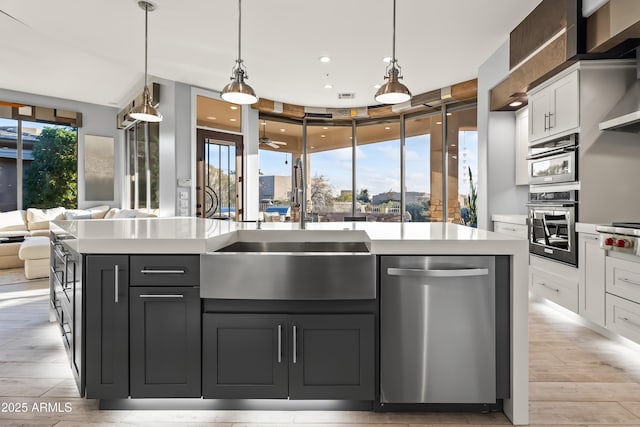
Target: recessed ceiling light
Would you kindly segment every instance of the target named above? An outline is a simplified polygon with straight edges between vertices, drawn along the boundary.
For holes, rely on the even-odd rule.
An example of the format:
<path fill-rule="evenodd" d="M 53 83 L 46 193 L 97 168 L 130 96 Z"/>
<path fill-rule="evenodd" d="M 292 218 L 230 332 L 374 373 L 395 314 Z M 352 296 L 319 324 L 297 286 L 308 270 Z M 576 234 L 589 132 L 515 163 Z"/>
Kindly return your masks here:
<path fill-rule="evenodd" d="M 322 56 L 320 57 L 319 58 L 320 62 L 325 63 L 331 62 L 332 58 L 328 56 Z"/>
<path fill-rule="evenodd" d="M 350 135 L 349 139 L 351 140 L 352 138 Z"/>
<path fill-rule="evenodd" d="M 386 126 L 385 125 L 385 130 L 390 130 L 391 128 L 392 127 Z"/>
<path fill-rule="evenodd" d="M 261 124 L 265 126 L 267 125 L 265 124 L 267 124 L 264 120 Z"/>
<path fill-rule="evenodd" d="M 388 56 L 384 57 L 382 60 L 384 61 L 382 62 L 389 63 L 392 59 L 392 58 Z"/>
<path fill-rule="evenodd" d="M 312 149 L 313 149 L 316 147 L 314 146 L 309 147 Z"/>
<path fill-rule="evenodd" d="M 230 106 L 230 109 L 232 110 L 236 110 L 239 108 L 236 106 L 232 106 L 234 105 Z"/>
<path fill-rule="evenodd" d="M 326 127 L 323 127 L 324 130 L 328 130 L 328 127 L 324 126 Z"/>
<path fill-rule="evenodd" d="M 447 111 L 446 116 L 450 116 L 453 114 L 449 112 L 448 113 Z"/>
<path fill-rule="evenodd" d="M 333 85 L 329 83 L 325 83 L 324 86 L 325 89 L 329 89 L 333 88 Z"/>
<path fill-rule="evenodd" d="M 323 134 L 322 133 L 321 138 L 325 138 L 327 136 Z"/>
<path fill-rule="evenodd" d="M 216 117 L 212 116 L 207 116 L 206 118 L 209 120 L 216 120 Z"/>
<path fill-rule="evenodd" d="M 514 101 L 509 104 L 509 106 L 513 107 L 517 107 L 522 105 L 524 103 L 520 101 Z"/>
<path fill-rule="evenodd" d="M 381 84 L 376 84 L 372 87 L 374 87 L 374 89 L 379 89 L 381 86 Z"/>
<path fill-rule="evenodd" d="M 234 118 L 230 118 L 229 121 L 234 122 L 238 120 Z"/>
<path fill-rule="evenodd" d="M 450 144 L 450 147 L 456 147 L 456 144 Z"/>
<path fill-rule="evenodd" d="M 443 123 L 441 121 L 437 121 L 436 123 L 437 125 L 441 125 Z"/>
<path fill-rule="evenodd" d="M 285 132 L 285 130 L 286 129 L 282 128 L 281 127 L 280 132 Z"/>

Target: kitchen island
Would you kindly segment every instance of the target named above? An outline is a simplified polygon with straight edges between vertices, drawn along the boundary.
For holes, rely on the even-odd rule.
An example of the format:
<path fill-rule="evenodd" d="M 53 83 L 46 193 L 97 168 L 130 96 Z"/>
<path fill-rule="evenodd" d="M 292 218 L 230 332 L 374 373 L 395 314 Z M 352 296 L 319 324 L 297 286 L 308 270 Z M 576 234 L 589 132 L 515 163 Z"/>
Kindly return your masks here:
<path fill-rule="evenodd" d="M 63 330 L 71 354 L 75 354 L 78 384 L 82 394 L 86 385 L 83 373 L 103 381 L 98 393 L 87 391 L 87 397 L 106 399 L 123 398 L 123 390 L 118 389 L 117 382 L 125 384 L 124 397 L 165 397 L 165 389 L 157 388 L 149 373 L 167 371 L 165 366 L 139 368 L 134 362 L 140 357 L 134 350 L 150 336 L 162 335 L 163 327 L 173 329 L 178 337 L 184 335 L 184 343 L 175 346 L 158 345 L 156 350 L 184 358 L 194 357 L 184 366 L 199 367 L 201 352 L 207 352 L 208 343 L 200 342 L 199 326 L 206 328 L 210 321 L 200 320 L 200 306 L 206 313 L 207 305 L 218 304 L 215 310 L 220 311 L 220 301 L 199 298 L 204 291 L 199 274 L 198 258 L 238 242 L 363 242 L 373 256 L 402 255 L 504 256 L 509 259 L 509 308 L 510 386 L 509 397 L 504 399 L 504 411 L 514 424 L 526 424 L 528 420 L 527 266 L 528 250 L 526 241 L 499 234 L 453 224 L 431 223 L 311 223 L 302 231 L 297 224 L 281 223 L 254 224 L 189 218 L 143 219 L 88 221 L 55 221 L 51 227 L 54 243 L 52 253 L 68 251 L 72 255 L 63 262 L 67 267 L 62 283 L 68 278 L 69 265 L 75 265 L 77 289 L 70 306 L 59 311 L 71 311 L 71 320 Z M 367 343 L 377 330 L 372 324 L 378 303 L 360 302 L 346 311 L 332 307 L 332 321 L 337 325 L 346 321 L 352 322 L 351 331 L 358 331 L 357 342 Z M 90 329 L 104 324 L 104 316 L 112 316 L 119 310 L 128 323 L 118 325 L 128 331 L 120 349 L 117 342 L 102 339 L 102 352 L 92 345 L 95 335 Z M 284 319 L 278 318 L 274 331 L 281 346 L 293 346 L 294 352 L 289 369 L 289 394 L 294 386 L 291 382 L 295 375 L 295 338 L 283 338 L 279 328 L 282 324 L 296 326 L 303 319 L 311 328 L 320 316 L 311 314 L 306 317 L 296 312 Z M 181 397 L 201 397 L 198 372 L 185 370 L 173 382 Z M 154 321 L 147 325 L 137 310 L 142 308 L 135 298 L 150 298 L 162 300 Z M 378 395 L 377 391 L 371 396 L 354 387 L 333 387 L 339 398 L 365 400 Z M 163 324 L 163 312 L 185 313 L 180 327 Z M 125 355 L 115 370 L 97 360 L 117 356 L 118 352 Z M 182 274 L 181 279 L 163 283 L 163 277 L 149 277 L 167 271 Z M 370 368 L 372 358 L 359 360 L 355 365 L 365 370 Z M 317 399 L 319 395 L 301 389 L 300 399 Z M 134 390 L 135 376 L 142 377 L 142 388 Z M 100 306 L 104 301 L 116 300 L 116 305 Z M 271 314 L 262 314 L 263 320 L 273 320 Z M 234 313 L 227 313 L 225 319 L 233 319 Z M 57 276 L 52 275 L 52 291 Z M 140 329 L 140 325 L 150 326 L 150 330 Z M 345 349 L 344 360 L 351 361 Z M 148 265 L 154 266 L 158 271 L 150 271 Z M 351 342 L 344 336 L 345 347 Z M 207 368 L 203 363 L 203 376 Z"/>

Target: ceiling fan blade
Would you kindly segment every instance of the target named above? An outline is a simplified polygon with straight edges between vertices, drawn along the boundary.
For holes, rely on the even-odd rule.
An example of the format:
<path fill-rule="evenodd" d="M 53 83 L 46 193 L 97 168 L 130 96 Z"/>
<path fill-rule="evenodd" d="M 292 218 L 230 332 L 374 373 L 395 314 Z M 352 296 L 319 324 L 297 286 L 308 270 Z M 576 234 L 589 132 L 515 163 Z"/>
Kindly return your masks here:
<path fill-rule="evenodd" d="M 269 142 L 268 144 L 267 142 L 267 145 L 275 149 L 279 149 L 280 147 L 279 145 L 273 142 Z"/>
<path fill-rule="evenodd" d="M 282 141 L 270 141 L 274 144 L 283 145 L 287 145 L 287 143 Z"/>

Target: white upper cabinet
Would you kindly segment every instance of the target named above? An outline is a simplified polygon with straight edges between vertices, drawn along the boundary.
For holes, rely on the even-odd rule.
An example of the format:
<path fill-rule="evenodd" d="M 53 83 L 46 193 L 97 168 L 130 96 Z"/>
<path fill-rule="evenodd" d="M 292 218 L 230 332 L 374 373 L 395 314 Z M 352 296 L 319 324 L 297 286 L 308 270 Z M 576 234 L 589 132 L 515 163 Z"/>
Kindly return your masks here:
<path fill-rule="evenodd" d="M 529 144 L 578 130 L 579 126 L 579 90 L 578 69 L 558 79 L 554 79 L 536 88 L 529 93 Z"/>

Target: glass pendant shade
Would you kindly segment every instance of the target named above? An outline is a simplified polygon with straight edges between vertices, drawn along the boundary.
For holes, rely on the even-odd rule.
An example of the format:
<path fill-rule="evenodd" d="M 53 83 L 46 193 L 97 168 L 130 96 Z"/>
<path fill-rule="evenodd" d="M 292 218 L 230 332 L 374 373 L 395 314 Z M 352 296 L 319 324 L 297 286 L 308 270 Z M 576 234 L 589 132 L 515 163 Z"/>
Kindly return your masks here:
<path fill-rule="evenodd" d="M 145 86 L 143 97 L 143 102 L 142 104 L 131 109 L 129 116 L 135 120 L 138 120 L 148 122 L 161 122 L 163 118 L 161 113 L 152 105 L 151 97 L 149 92 L 148 87 Z"/>

